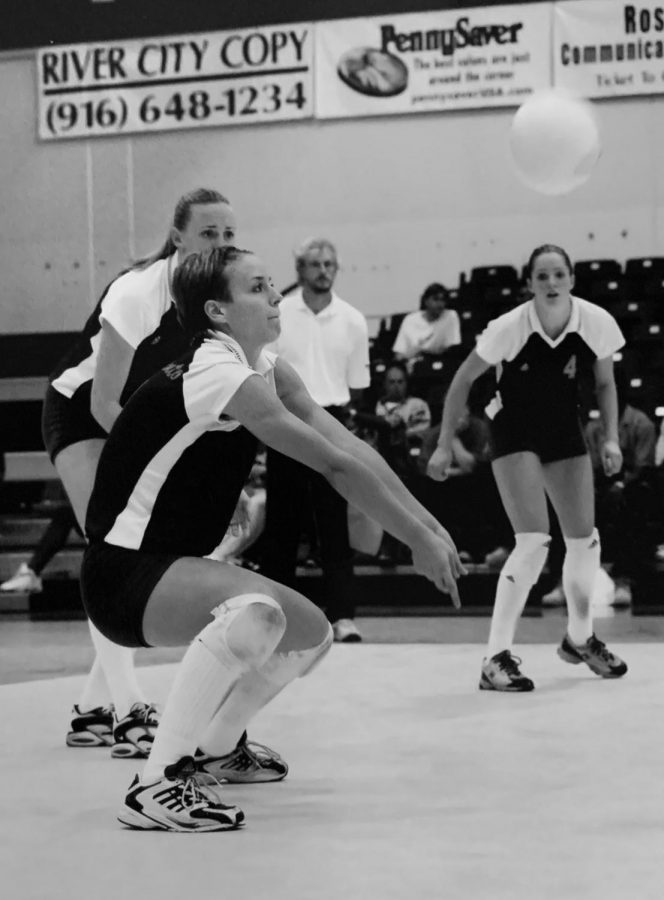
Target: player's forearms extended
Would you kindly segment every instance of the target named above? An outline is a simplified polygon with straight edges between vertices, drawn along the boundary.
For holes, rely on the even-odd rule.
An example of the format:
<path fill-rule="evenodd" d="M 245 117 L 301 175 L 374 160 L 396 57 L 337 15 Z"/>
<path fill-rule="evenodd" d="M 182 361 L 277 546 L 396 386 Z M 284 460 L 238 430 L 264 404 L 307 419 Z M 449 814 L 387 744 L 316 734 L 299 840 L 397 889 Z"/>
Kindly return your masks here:
<path fill-rule="evenodd" d="M 350 503 L 378 523 L 389 533 L 412 548 L 423 535 L 423 530 L 431 530 L 408 510 L 376 474 L 360 461 L 355 459 L 345 466 L 332 469 L 327 476 L 332 486 Z"/>
<path fill-rule="evenodd" d="M 619 442 L 618 431 L 618 415 L 617 398 L 615 390 L 612 385 L 607 385 L 596 388 L 596 394 L 605 441 L 610 441 Z"/>
<path fill-rule="evenodd" d="M 434 529 L 439 523 L 435 518 L 411 493 L 385 461 L 382 456 L 364 442 L 360 442 L 362 446 L 358 453 L 363 462 L 377 475 L 384 484 L 387 490 L 392 493 L 395 499 L 423 524 L 430 529 Z"/>

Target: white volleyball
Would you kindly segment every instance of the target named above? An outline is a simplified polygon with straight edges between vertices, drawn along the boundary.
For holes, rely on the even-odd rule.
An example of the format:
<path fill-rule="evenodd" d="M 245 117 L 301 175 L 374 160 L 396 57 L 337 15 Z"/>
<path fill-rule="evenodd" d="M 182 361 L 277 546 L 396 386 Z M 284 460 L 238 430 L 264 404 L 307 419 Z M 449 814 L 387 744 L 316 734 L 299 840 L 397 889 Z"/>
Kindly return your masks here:
<path fill-rule="evenodd" d="M 600 134 L 595 113 L 590 103 L 558 91 L 546 91 L 534 95 L 520 106 L 512 120 L 509 139 L 512 158 L 518 177 L 529 187 L 543 194 L 556 195 L 568 193 L 586 182 L 592 173 L 601 152 Z"/>

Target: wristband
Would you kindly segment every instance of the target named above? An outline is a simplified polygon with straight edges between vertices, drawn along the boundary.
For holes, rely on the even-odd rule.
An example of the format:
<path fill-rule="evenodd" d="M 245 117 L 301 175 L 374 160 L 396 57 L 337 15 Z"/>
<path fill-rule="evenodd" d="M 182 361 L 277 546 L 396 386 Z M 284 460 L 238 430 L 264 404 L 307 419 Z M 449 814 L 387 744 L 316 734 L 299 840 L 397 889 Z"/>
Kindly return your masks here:
<path fill-rule="evenodd" d="M 604 448 L 609 451 L 618 454 L 622 455 L 618 442 L 609 440 L 604 442 Z"/>

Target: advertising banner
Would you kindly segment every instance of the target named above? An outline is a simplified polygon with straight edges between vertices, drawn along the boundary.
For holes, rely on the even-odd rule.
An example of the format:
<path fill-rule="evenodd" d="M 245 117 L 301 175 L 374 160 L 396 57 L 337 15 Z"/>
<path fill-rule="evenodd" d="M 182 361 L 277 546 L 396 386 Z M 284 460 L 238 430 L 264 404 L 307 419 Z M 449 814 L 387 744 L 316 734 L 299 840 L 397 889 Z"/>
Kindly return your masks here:
<path fill-rule="evenodd" d="M 270 122 L 311 117 L 313 111 L 313 30 L 310 24 L 291 25 L 133 41 L 50 47 L 37 51 L 38 132 L 40 139 L 77 138 L 128 133 Z"/>
<path fill-rule="evenodd" d="M 648 0 L 636 4 L 605 0 L 567 0 L 556 5 L 554 12 L 554 84 L 589 98 L 595 98 L 647 94 L 664 92 L 664 5 Z"/>
<path fill-rule="evenodd" d="M 548 3 L 483 7 L 324 22 L 316 25 L 316 117 L 327 118 L 413 113 L 500 106 L 519 106 L 532 92 L 551 86 L 551 31 L 552 5 Z"/>

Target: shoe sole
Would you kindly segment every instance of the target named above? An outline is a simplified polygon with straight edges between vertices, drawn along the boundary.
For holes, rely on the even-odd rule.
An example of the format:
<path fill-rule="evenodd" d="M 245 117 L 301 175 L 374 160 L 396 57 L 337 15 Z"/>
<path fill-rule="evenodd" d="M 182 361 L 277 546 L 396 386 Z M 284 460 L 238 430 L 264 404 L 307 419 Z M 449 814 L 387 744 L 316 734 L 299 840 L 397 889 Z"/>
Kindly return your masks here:
<path fill-rule="evenodd" d="M 510 687 L 500 688 L 496 687 L 489 682 L 486 682 L 480 679 L 479 686 L 479 690 L 491 691 L 505 693 L 522 693 L 534 691 L 534 684 L 530 687 Z"/>
<path fill-rule="evenodd" d="M 214 774 L 205 769 L 201 769 L 200 771 L 213 777 L 218 781 L 230 784 L 240 784 L 265 783 L 278 782 L 284 780 L 288 772 L 281 775 L 262 777 L 256 777 L 253 775 L 241 775 L 232 772 L 227 774 Z"/>
<path fill-rule="evenodd" d="M 117 759 L 146 759 L 150 753 L 128 742 L 112 743 L 111 757 Z"/>
<path fill-rule="evenodd" d="M 587 665 L 592 672 L 600 677 L 608 679 L 614 679 L 622 677 L 627 673 L 627 666 L 623 672 L 613 672 L 610 670 L 599 670 L 581 657 L 571 655 L 560 646 L 557 650 L 557 654 L 563 661 L 574 665 L 583 664 Z"/>
<path fill-rule="evenodd" d="M 108 747 L 113 745 L 113 740 L 111 734 L 107 738 L 102 735 L 98 735 L 92 732 L 72 732 L 66 735 L 66 746 L 74 748 L 85 748 Z"/>
<path fill-rule="evenodd" d="M 240 828 L 245 824 L 244 821 L 232 824 L 216 823 L 211 823 L 208 825 L 198 825 L 194 827 L 189 827 L 179 826 L 174 823 L 159 823 L 146 816 L 141 816 L 129 810 L 123 811 L 116 817 L 119 822 L 133 830 L 146 830 L 151 831 L 158 830 L 170 832 L 185 833 L 206 833 L 218 831 L 236 830 Z"/>

